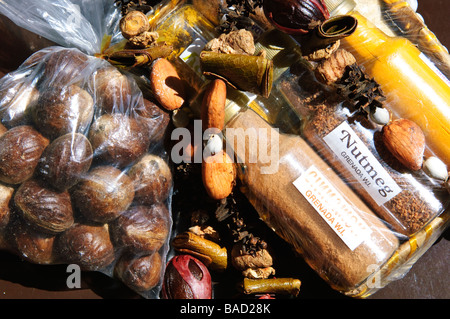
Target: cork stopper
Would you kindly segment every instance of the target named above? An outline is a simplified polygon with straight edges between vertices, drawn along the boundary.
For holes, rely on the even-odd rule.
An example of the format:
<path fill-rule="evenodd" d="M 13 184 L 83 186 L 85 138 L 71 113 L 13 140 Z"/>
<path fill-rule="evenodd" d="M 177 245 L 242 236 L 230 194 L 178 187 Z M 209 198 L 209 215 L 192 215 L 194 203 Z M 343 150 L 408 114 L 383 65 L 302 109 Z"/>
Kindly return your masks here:
<path fill-rule="evenodd" d="M 353 10 L 356 6 L 356 2 L 353 0 L 324 0 L 326 6 L 331 16 L 343 15 L 347 14 Z"/>

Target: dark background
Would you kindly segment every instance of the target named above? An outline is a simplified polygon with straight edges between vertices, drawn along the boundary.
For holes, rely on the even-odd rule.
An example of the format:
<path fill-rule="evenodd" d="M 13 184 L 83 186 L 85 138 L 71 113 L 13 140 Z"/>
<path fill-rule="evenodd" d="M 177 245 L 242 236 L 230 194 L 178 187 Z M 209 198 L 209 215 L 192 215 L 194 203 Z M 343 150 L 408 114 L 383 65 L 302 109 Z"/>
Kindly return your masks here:
<path fill-rule="evenodd" d="M 82 289 L 68 289 L 66 285 L 68 274 L 64 265 L 41 266 L 28 263 L 8 253 L 0 252 L 0 299 L 54 299 L 108 299 L 127 298 L 136 299 L 141 298 L 118 282 L 100 273 L 92 272 L 82 274 Z M 447 231 L 438 240 L 413 266 L 403 278 L 396 281 L 374 294 L 370 299 L 450 299 L 449 259 L 450 255 L 449 231 Z M 0 29 L 2 33 L 2 47 L 0 55 L 0 76 L 18 67 L 22 61 L 35 51 L 51 43 L 41 38 L 18 29 L 4 19 L 0 19 Z M 436 34 L 438 38 L 446 47 L 450 47 L 450 0 L 419 0 L 418 12 L 422 15 L 428 27 Z M 328 298 L 345 299 L 342 295 L 332 290 L 314 273 L 305 268 L 304 272 L 298 275 L 302 282 L 302 287 L 298 298 Z M 302 263 L 300 259 L 291 262 Z"/>

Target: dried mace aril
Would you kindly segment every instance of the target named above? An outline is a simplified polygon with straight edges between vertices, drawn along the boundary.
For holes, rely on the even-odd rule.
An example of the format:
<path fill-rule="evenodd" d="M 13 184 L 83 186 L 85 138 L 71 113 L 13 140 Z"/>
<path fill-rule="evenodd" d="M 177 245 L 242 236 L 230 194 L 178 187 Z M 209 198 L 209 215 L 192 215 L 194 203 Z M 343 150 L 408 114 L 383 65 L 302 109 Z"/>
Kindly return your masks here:
<path fill-rule="evenodd" d="M 211 299 L 212 295 L 211 276 L 206 266 L 199 260 L 189 255 L 179 255 L 172 258 L 167 265 L 163 282 L 162 293 L 164 299 Z"/>
<path fill-rule="evenodd" d="M 263 7 L 266 18 L 271 22 L 274 27 L 288 34 L 297 35 L 305 34 L 312 30 L 330 17 L 330 15 L 326 6 L 322 0 L 264 0 Z"/>

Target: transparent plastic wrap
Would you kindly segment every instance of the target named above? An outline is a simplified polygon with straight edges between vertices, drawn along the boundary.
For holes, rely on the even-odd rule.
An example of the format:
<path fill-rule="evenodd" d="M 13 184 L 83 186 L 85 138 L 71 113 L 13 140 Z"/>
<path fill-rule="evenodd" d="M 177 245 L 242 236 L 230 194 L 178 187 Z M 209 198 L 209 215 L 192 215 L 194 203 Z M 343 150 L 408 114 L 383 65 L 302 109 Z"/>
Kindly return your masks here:
<path fill-rule="evenodd" d="M 303 89 L 299 83 L 300 76 L 308 77 L 308 71 L 295 68 L 302 50 L 301 45 L 294 38 L 284 42 L 286 36 L 260 24 L 249 24 L 255 38 L 256 54 L 262 49 L 266 50 L 267 57 L 274 61 L 272 92 L 268 98 L 249 93 L 228 95 L 226 114 L 229 121 L 224 132 L 238 130 L 245 136 L 252 129 L 261 128 L 279 139 L 279 143 L 274 142 L 266 135 L 252 135 L 253 150 L 275 150 L 279 145 L 279 170 L 274 174 L 264 174 L 263 169 L 268 162 L 251 162 L 245 142 L 240 143 L 226 138 L 238 160 L 242 161 L 240 176 L 245 183 L 244 191 L 267 224 L 302 254 L 314 270 L 334 288 L 349 296 L 358 297 L 367 297 L 390 282 L 402 278 L 409 270 L 417 259 L 429 248 L 448 226 L 448 194 L 441 179 L 435 179 L 421 171 L 412 173 L 402 168 L 399 163 L 388 167 L 386 174 L 397 180 L 400 191 L 408 194 L 409 199 L 384 207 L 366 194 L 360 183 L 355 181 L 350 173 L 343 169 L 332 153 L 323 154 L 324 146 L 319 135 L 326 134 L 324 129 L 317 129 L 311 124 L 313 120 L 322 125 L 329 125 L 327 133 L 345 121 L 354 130 L 359 133 L 369 151 L 383 162 L 389 159 L 379 154 L 374 138 L 380 127 L 375 124 L 364 113 L 353 110 L 342 97 L 334 99 L 327 111 L 329 121 L 316 118 L 313 110 L 295 108 L 295 99 L 299 100 L 303 108 L 307 101 L 315 103 L 328 93 L 335 98 L 333 88 L 320 84 L 315 80 L 305 79 Z M 171 58 L 197 93 L 202 90 L 205 80 L 200 69 L 199 56 L 206 43 L 218 35 L 217 22 L 221 19 L 205 18 L 199 4 L 191 1 L 169 1 L 171 10 L 155 18 L 155 23 L 168 42 L 174 37 L 174 51 Z M 371 230 L 365 236 L 355 230 L 350 237 L 359 238 L 355 245 L 336 231 L 336 218 L 326 214 L 327 197 L 322 194 L 321 202 L 319 188 L 314 199 L 304 188 L 314 183 L 306 178 L 308 173 L 315 174 L 342 197 L 356 217 L 356 225 Z M 429 140 L 434 138 L 427 135 L 425 154 L 444 159 Z M 387 88 L 383 92 L 389 95 L 385 105 L 396 118 L 404 116 L 391 107 L 391 98 L 396 95 Z M 317 100 L 304 93 L 312 89 L 319 89 Z M 195 114 L 197 97 L 193 95 L 191 109 Z M 284 84 L 288 84 L 295 88 L 286 94 Z M 448 106 L 440 107 L 444 119 Z M 341 47 L 347 48 L 344 37 L 341 41 Z M 438 143 L 442 152 L 447 143 Z M 439 129 L 448 130 L 449 126 L 443 124 Z M 366 67 L 365 60 L 360 60 L 359 65 Z M 391 73 L 390 79 L 396 79 Z M 405 212 L 404 204 L 408 205 Z"/>
<path fill-rule="evenodd" d="M 171 205 L 172 191 L 172 173 L 164 142 L 171 116 L 155 99 L 138 76 L 115 67 L 95 54 L 101 52 L 103 37 L 107 36 L 112 42 L 124 40 L 117 31 L 121 11 L 109 1 L 97 1 L 88 5 L 83 2 L 71 1 L 45 2 L 13 1 L 0 3 L 0 12 L 10 17 L 14 22 L 27 21 L 24 27 L 61 45 L 45 48 L 33 54 L 17 69 L 0 79 L 0 113 L 1 125 L 0 148 L 1 218 L 0 245 L 2 249 L 17 255 L 30 262 L 43 265 L 58 264 L 78 265 L 80 270 L 98 271 L 117 279 L 144 298 L 159 299 L 172 227 Z"/>

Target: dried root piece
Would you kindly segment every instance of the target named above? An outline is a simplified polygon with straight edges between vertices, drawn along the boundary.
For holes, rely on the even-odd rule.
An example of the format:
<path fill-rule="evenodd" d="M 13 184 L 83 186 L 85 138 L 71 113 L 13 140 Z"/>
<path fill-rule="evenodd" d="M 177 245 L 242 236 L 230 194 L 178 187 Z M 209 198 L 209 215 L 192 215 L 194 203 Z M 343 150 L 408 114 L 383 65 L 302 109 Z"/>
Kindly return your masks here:
<path fill-rule="evenodd" d="M 131 47 L 136 48 L 145 48 L 155 44 L 159 36 L 158 32 L 152 31 L 154 32 L 148 31 L 144 32 L 130 38 L 128 41 L 128 43 Z"/>
<path fill-rule="evenodd" d="M 254 55 L 255 51 L 254 39 L 252 33 L 244 29 L 236 31 L 232 31 L 228 33 L 222 33 L 219 37 L 212 40 L 206 44 L 204 50 L 220 53 L 235 54 L 239 54 Z"/>
<path fill-rule="evenodd" d="M 333 84 L 342 78 L 347 67 L 356 63 L 355 57 L 349 52 L 343 49 L 337 49 L 329 58 L 324 60 L 317 66 L 316 71 L 317 78 L 322 81 L 328 85 Z"/>

